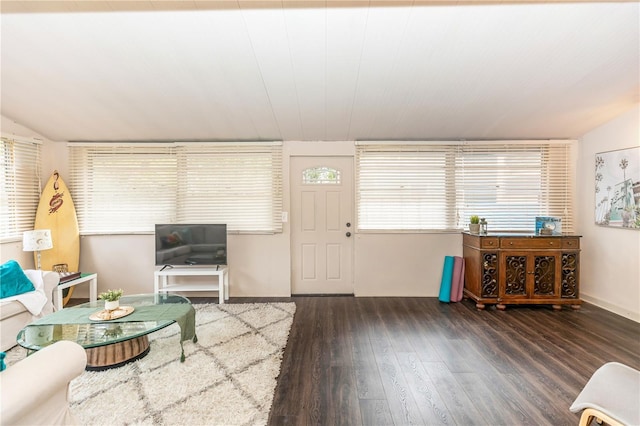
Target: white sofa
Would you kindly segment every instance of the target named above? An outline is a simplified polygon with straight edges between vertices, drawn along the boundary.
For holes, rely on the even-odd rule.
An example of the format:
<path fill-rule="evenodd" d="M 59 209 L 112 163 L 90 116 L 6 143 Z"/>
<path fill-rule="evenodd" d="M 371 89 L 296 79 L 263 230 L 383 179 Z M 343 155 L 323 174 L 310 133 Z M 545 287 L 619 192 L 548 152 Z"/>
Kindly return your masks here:
<path fill-rule="evenodd" d="M 53 292 L 59 283 L 59 276 L 56 272 L 35 270 L 24 270 L 25 274 L 37 289 L 33 291 L 43 291 L 47 299 L 46 304 L 39 313 L 35 314 L 29 311 L 25 305 L 13 297 L 5 299 L 0 299 L 0 351 L 5 351 L 16 345 L 16 337 L 20 330 L 36 319 L 45 315 L 53 312 Z"/>
<path fill-rule="evenodd" d="M 79 423 L 69 410 L 69 385 L 71 380 L 83 373 L 87 360 L 85 350 L 75 342 L 67 341 L 59 341 L 38 351 L 4 370 L 0 374 L 0 418 L 2 425 L 70 425 Z"/>

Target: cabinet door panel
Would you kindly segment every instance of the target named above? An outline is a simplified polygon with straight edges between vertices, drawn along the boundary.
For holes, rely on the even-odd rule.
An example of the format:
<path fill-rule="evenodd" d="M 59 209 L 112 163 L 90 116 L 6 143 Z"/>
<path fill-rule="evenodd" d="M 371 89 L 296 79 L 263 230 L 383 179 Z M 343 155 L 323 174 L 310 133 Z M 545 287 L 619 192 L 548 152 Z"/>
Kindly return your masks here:
<path fill-rule="evenodd" d="M 527 295 L 527 253 L 501 253 L 500 275 L 503 281 L 500 287 L 500 297 L 505 298 L 520 298 Z"/>
<path fill-rule="evenodd" d="M 557 255 L 535 255 L 533 258 L 533 274 L 534 278 L 533 285 L 533 296 L 557 296 L 558 292 L 556 283 L 557 271 Z"/>
<path fill-rule="evenodd" d="M 562 253 L 561 282 L 561 298 L 573 298 L 577 299 L 579 296 L 579 254 L 576 252 L 570 252 L 566 253 Z"/>
<path fill-rule="evenodd" d="M 495 253 L 482 253 L 482 286 L 481 293 L 482 297 L 498 297 L 498 255 Z"/>

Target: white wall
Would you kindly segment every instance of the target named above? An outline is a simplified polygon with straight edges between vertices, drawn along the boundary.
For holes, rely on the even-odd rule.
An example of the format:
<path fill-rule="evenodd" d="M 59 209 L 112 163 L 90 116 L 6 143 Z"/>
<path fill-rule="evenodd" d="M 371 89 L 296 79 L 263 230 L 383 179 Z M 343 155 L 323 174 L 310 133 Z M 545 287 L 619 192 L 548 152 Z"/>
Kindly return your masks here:
<path fill-rule="evenodd" d="M 373 234 L 355 234 L 354 255 L 354 293 L 359 296 L 437 296 L 441 277 L 444 255 L 461 255 L 461 236 L 457 234 Z M 284 223 L 282 234 L 270 235 L 229 235 L 230 282 L 230 296 L 269 297 L 289 296 L 291 291 L 290 240 L 289 223 Z M 149 292 L 153 291 L 154 251 L 154 239 L 152 235 L 93 235 L 81 237 L 80 269 L 84 272 L 97 272 L 99 291 L 109 288 L 123 288 L 128 294 Z M 315 155 L 320 156 L 333 155 L 353 157 L 355 150 L 353 142 L 297 142 L 284 142 L 283 150 L 284 154 L 284 211 L 290 210 L 289 183 L 289 160 L 290 156 Z M 56 168 L 65 178 L 67 170 L 67 153 L 66 142 L 45 141 L 46 154 L 43 170 L 47 176 Z M 20 242 L 2 244 L 1 260 L 16 259 L 26 268 L 33 267 L 32 254 L 22 252 Z M 29 136 L 34 132 L 9 122 L 18 135 Z M 74 297 L 88 297 L 88 290 L 80 286 L 75 290 Z"/>
<path fill-rule="evenodd" d="M 594 224 L 595 196 L 594 190 L 595 182 L 595 153 L 640 146 L 640 105 L 635 108 L 600 127 L 584 135 L 580 140 L 580 149 L 577 178 L 578 182 L 578 231 L 582 234 L 581 271 L 581 297 L 585 300 L 634 320 L 640 322 L 640 230 L 632 230 L 598 226 Z"/>
<path fill-rule="evenodd" d="M 598 227 L 593 224 L 594 198 L 594 154 L 598 152 L 638 146 L 640 140 L 638 118 L 640 111 L 636 108 L 584 136 L 580 141 L 578 168 L 578 206 L 577 230 L 583 235 L 581 263 L 581 294 L 584 299 L 640 322 L 640 231 Z M 461 255 L 461 234 L 385 234 L 361 233 L 355 235 L 354 254 L 354 291 L 357 296 L 438 296 L 443 259 L 447 255 Z M 281 235 L 229 235 L 229 255 L 231 267 L 231 296 L 288 296 L 290 292 L 290 230 L 287 222 Z M 153 256 L 154 244 L 152 235 L 81 236 L 81 250 L 80 269 L 85 272 L 94 271 L 99 273 L 99 290 L 121 286 L 127 293 L 150 292 L 153 288 Z M 284 142 L 284 210 L 289 211 L 289 157 L 299 155 L 329 155 L 354 156 L 353 142 Z M 43 138 L 44 144 L 43 173 L 48 177 L 56 168 L 64 177 L 67 173 L 67 149 L 65 143 L 50 141 L 2 116 L 2 132 L 22 136 Z M 0 260 L 16 259 L 25 267 L 33 267 L 32 254 L 22 252 L 20 242 L 2 244 Z M 88 295 L 87 289 L 79 288 L 76 295 L 80 297 Z"/>
<path fill-rule="evenodd" d="M 368 234 L 356 234 L 355 253 L 355 296 L 391 296 L 438 297 L 445 255 L 462 256 L 462 235 L 458 233 L 448 234 Z"/>
<path fill-rule="evenodd" d="M 127 294 L 148 293 L 153 292 L 153 285 L 155 262 L 154 256 L 155 242 L 153 235 L 94 235 L 81 237 L 80 269 L 85 272 L 98 272 L 98 285 L 100 292 L 110 288 L 123 288 Z M 228 255 L 230 267 L 230 296 L 281 297 L 290 295 L 289 274 L 289 259 L 281 253 L 288 253 L 289 240 L 285 235 L 228 235 Z M 88 289 L 78 288 L 78 293 L 74 293 L 74 297 L 88 297 Z M 177 280 L 194 282 L 202 277 L 196 278 L 177 278 Z M 193 296 L 211 296 L 211 294 L 189 293 Z"/>
<path fill-rule="evenodd" d="M 355 234 L 354 255 L 354 293 L 358 296 L 438 296 L 444 255 L 462 255 L 461 234 Z M 230 235 L 228 239 L 228 251 L 230 267 L 230 293 L 232 297 L 276 297 L 289 296 L 291 291 L 290 240 L 290 223 L 284 223 L 282 234 L 270 235 Z M 121 286 L 128 293 L 140 293 L 153 291 L 154 249 L 153 235 L 114 235 L 110 236 L 81 236 L 81 270 L 86 271 L 95 271 L 99 273 L 99 290 Z M 355 156 L 354 142 L 306 142 L 290 141 L 283 144 L 284 162 L 283 179 L 284 211 L 290 211 L 289 159 L 293 156 Z M 73 296 L 87 296 L 87 290 L 80 288 Z M 192 282 L 201 278 L 184 278 Z M 206 294 L 189 293 L 194 296 Z"/>

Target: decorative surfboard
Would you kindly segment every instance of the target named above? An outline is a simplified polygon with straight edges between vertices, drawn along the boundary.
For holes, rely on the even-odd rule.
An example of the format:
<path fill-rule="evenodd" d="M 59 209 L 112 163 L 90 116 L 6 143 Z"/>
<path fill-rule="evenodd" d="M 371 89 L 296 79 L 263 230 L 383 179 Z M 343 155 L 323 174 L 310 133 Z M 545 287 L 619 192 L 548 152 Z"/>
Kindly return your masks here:
<path fill-rule="evenodd" d="M 79 271 L 79 229 L 75 207 L 68 188 L 56 170 L 43 189 L 37 210 L 34 229 L 50 229 L 54 248 L 41 251 L 41 270 L 51 270 L 75 272 Z M 63 300 L 63 305 L 67 303 L 73 291 L 73 287 L 70 287 Z M 34 253 L 34 259 L 38 254 Z"/>

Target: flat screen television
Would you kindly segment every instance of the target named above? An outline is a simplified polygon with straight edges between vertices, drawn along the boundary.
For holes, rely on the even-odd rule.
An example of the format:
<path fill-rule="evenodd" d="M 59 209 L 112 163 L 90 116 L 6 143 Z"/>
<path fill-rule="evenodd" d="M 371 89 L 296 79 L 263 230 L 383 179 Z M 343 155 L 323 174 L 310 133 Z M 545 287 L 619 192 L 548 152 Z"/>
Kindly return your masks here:
<path fill-rule="evenodd" d="M 226 224 L 155 224 L 155 265 L 160 266 L 194 266 L 227 265 L 227 233 Z"/>

